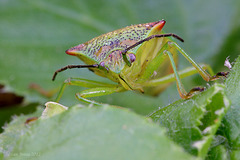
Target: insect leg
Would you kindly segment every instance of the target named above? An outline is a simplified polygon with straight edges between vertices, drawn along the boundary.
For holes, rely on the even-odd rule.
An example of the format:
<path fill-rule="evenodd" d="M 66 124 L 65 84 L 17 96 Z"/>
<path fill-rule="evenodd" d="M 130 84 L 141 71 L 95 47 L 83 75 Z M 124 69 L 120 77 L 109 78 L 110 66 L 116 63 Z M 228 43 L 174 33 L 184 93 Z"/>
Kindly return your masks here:
<path fill-rule="evenodd" d="M 212 76 L 204 70 L 195 62 L 191 58 L 177 43 L 173 42 L 168 42 L 169 46 L 172 47 L 176 48 L 191 64 L 195 67 L 204 80 L 208 82 L 208 81 L 212 81 L 220 78 L 221 77 L 226 77 L 228 74 L 228 72 L 220 72 L 218 73 L 214 76 Z"/>
<path fill-rule="evenodd" d="M 167 75 L 163 77 L 155 79 L 153 79 L 144 83 L 142 83 L 143 86 L 148 87 L 153 86 L 157 86 L 173 82 L 175 81 L 174 73 Z M 198 73 L 197 69 L 195 67 L 191 66 L 192 67 L 188 67 L 182 70 L 178 71 L 178 73 L 181 79 Z M 205 70 L 205 69 L 209 71 L 210 74 L 213 74 L 213 72 L 210 66 L 205 64 L 200 64 L 201 67 Z"/>
<path fill-rule="evenodd" d="M 172 68 L 174 72 L 174 76 L 176 81 L 177 87 L 177 89 L 181 98 L 183 99 L 187 99 L 193 96 L 193 92 L 194 93 L 197 91 L 203 91 L 204 89 L 200 87 L 196 87 L 192 89 L 189 93 L 186 92 L 182 83 L 180 79 L 180 77 L 177 70 L 172 54 L 167 50 L 165 50 L 164 53 L 167 54 L 170 60 L 170 62 L 172 66 Z"/>
<path fill-rule="evenodd" d="M 187 95 L 187 92 L 186 92 L 180 79 L 180 77 L 177 71 L 177 70 L 172 54 L 167 50 L 165 50 L 164 53 L 167 54 L 170 60 L 172 67 L 172 68 L 174 72 L 174 76 L 176 81 L 177 87 L 180 97 L 184 99 L 189 98 Z"/>
<path fill-rule="evenodd" d="M 71 85 L 79 86 L 88 88 L 103 87 L 118 87 L 118 85 L 105 83 L 101 82 L 94 81 L 85 79 L 77 78 L 70 78 L 66 80 L 65 80 L 59 92 L 55 101 L 58 102 L 59 102 L 61 98 L 66 87 L 66 86 Z"/>
<path fill-rule="evenodd" d="M 86 90 L 80 91 L 82 92 L 76 93 L 76 95 L 77 99 L 86 103 L 95 104 L 95 105 L 99 105 L 101 104 L 92 100 L 86 99 L 89 97 L 95 97 L 107 95 L 118 92 L 126 91 L 125 90 L 122 86 L 117 86 L 119 87 L 103 87 L 91 88 Z"/>

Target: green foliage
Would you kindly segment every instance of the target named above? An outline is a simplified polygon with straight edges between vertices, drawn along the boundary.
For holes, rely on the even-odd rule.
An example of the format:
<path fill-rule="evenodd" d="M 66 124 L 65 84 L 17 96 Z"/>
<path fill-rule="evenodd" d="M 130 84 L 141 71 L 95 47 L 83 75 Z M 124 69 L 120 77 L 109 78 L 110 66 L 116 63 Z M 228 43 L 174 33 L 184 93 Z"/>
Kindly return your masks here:
<path fill-rule="evenodd" d="M 26 120 L 30 117 L 38 117 L 42 114 L 41 113 L 43 110 L 40 106 L 37 111 L 35 113 L 24 116 L 22 115 L 18 117 L 13 117 L 11 122 L 3 127 L 4 129 L 4 134 L 3 132 L 0 136 L 0 157 L 8 157 L 11 153 L 13 148 L 16 144 L 20 137 L 21 138 L 28 130 L 30 128 L 25 125 Z"/>
<path fill-rule="evenodd" d="M 88 107 L 84 108 L 76 107 L 72 107 L 68 110 L 60 114 L 43 119 L 40 119 L 30 125 L 29 131 L 19 138 L 10 155 L 9 154 L 10 159 L 18 159 L 26 157 L 32 159 L 36 158 L 39 159 L 91 159 L 143 159 L 175 159 L 175 157 L 184 160 L 193 158 L 172 142 L 165 136 L 162 128 L 140 116 L 125 109 L 112 107 L 112 106 L 104 105 L 100 107 Z M 51 104 L 52 107 L 43 112 L 52 112 L 61 106 L 57 104 Z"/>
<path fill-rule="evenodd" d="M 81 63 L 77 58 L 64 54 L 65 50 L 99 35 L 128 25 L 149 22 L 164 19 L 168 22 L 164 28 L 165 32 L 175 33 L 184 38 L 185 43 L 180 45 L 196 62 L 209 64 L 217 71 L 223 71 L 224 61 L 229 54 L 231 63 L 239 54 L 239 30 L 240 26 L 239 13 L 240 1 L 236 0 L 225 1 L 221 0 L 185 1 L 163 0 L 159 1 L 151 0 L 147 1 L 109 0 L 90 1 L 86 0 L 53 1 L 41 0 L 37 1 L 25 0 L 21 1 L 13 0 L 1 0 L 0 5 L 0 83 L 6 86 L 7 91 L 23 96 L 25 100 L 23 104 L 17 104 L 15 107 L 0 109 L 0 123 L 5 124 L 4 132 L 0 134 L 0 159 L 63 159 L 185 159 L 238 159 L 240 155 L 240 106 L 239 102 L 240 78 L 240 68 L 239 57 L 225 83 L 213 85 L 204 92 L 188 100 L 172 101 L 179 100 L 175 85 L 168 88 L 164 93 L 157 97 L 149 97 L 131 92 L 121 93 L 95 98 L 96 101 L 123 107 L 130 108 L 129 110 L 108 105 L 78 108 L 79 102 L 75 99 L 74 94 L 83 88 L 73 87 L 67 88 L 60 103 L 66 106 L 73 106 L 66 110 L 57 104 L 48 103 L 48 108 L 43 112 L 40 107 L 34 113 L 30 114 L 38 105 L 54 99 L 54 97 L 47 98 L 28 88 L 31 83 L 35 83 L 47 90 L 56 90 L 67 77 L 78 77 L 106 82 L 110 81 L 97 76 L 85 69 L 68 71 L 59 74 L 55 83 L 51 82 L 51 78 L 55 70 L 68 64 L 77 64 Z M 204 86 L 205 82 L 200 81 L 197 76 L 183 81 L 188 91 L 194 86 L 199 85 Z M 182 69 L 189 65 L 180 55 L 179 68 Z M 26 125 L 25 122 L 29 117 L 43 117 Z M 12 115 L 22 113 L 29 115 L 15 116 L 10 120 Z M 147 119 L 137 114 L 150 115 Z M 169 101 L 173 102 L 168 106 Z"/>
<path fill-rule="evenodd" d="M 188 100 L 180 100 L 151 114 L 150 116 L 154 121 L 167 128 L 167 135 L 173 139 L 176 142 L 182 146 L 190 153 L 197 156 L 201 157 L 205 157 L 210 146 L 212 139 L 216 132 L 221 122 L 222 117 L 224 116 L 230 104 L 230 103 L 225 94 L 224 89 L 222 85 L 214 85 L 213 87 L 209 88 L 207 92 L 203 92 L 200 96 L 196 96 Z"/>
<path fill-rule="evenodd" d="M 240 95 L 240 91 L 239 93 L 240 87 L 240 80 L 239 82 L 240 76 L 240 56 L 239 56 L 235 64 L 230 76 L 231 77 L 226 80 L 226 91 L 227 95 L 231 101 L 231 106 L 225 117 L 224 117 L 222 125 L 220 129 L 219 134 L 225 137 L 226 139 L 225 146 L 228 152 L 227 152 L 231 158 L 235 160 L 239 159 L 240 149 L 240 100 L 239 102 Z"/>

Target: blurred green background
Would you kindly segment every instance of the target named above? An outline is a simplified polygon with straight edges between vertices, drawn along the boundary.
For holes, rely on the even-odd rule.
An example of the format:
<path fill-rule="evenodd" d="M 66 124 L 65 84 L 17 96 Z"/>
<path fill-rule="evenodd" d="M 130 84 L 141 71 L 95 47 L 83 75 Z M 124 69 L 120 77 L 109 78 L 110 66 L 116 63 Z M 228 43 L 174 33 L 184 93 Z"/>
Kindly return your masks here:
<path fill-rule="evenodd" d="M 42 96 L 34 90 L 29 89 L 30 83 L 35 83 L 47 90 L 59 89 L 63 81 L 69 77 L 78 77 L 105 82 L 111 82 L 104 78 L 98 77 L 86 69 L 80 69 L 70 70 L 60 73 L 54 82 L 50 81 L 55 70 L 60 68 L 69 64 L 83 64 L 80 60 L 74 57 L 65 54 L 65 50 L 71 47 L 89 40 L 101 34 L 133 24 L 145 23 L 165 19 L 167 22 L 164 28 L 165 32 L 175 33 L 184 38 L 185 42 L 179 43 L 186 52 L 198 63 L 206 63 L 211 65 L 215 72 L 225 70 L 223 65 L 226 57 L 230 56 L 230 62 L 234 60 L 240 52 L 240 0 L 184 0 L 180 1 L 174 0 L 87 0 L 70 0 L 66 1 L 54 0 L 0 0 L 0 84 L 5 85 L 4 92 L 12 92 L 24 97 L 24 102 L 13 107 L 9 106 L 0 108 L 0 123 L 3 124 L 10 115 L 23 112 L 25 113 L 32 109 L 38 104 L 43 104 L 50 100 L 54 100 L 55 96 L 49 99 Z M 93 99 L 97 101 L 130 108 L 136 112 L 145 115 L 159 107 L 162 107 L 180 98 L 174 84 L 157 97 L 150 97 L 132 92 L 118 93 Z M 73 86 L 69 86 L 65 91 L 60 103 L 69 106 L 76 104 L 81 103 L 75 99 L 75 93 L 83 88 Z M 183 80 L 186 88 L 188 90 L 197 85 L 206 86 L 206 82 L 202 81 L 199 74 Z M 180 55 L 179 70 L 191 65 Z"/>

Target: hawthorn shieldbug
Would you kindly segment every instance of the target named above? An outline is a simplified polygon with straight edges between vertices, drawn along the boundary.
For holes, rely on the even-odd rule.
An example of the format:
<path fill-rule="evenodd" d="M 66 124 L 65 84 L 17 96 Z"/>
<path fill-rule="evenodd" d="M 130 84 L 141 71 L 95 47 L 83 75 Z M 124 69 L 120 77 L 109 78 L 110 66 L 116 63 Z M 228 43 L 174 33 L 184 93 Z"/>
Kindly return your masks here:
<path fill-rule="evenodd" d="M 139 91 L 139 92 L 150 95 L 158 95 L 175 80 L 177 84 L 177 89 L 181 98 L 186 99 L 192 97 L 194 92 L 204 90 L 200 87 L 193 88 L 189 93 L 186 92 L 180 79 L 198 72 L 205 81 L 211 81 L 227 75 L 227 72 L 219 72 L 217 75 L 213 76 L 211 68 L 206 65 L 199 65 L 191 59 L 189 55 L 173 40 L 175 39 L 184 42 L 182 38 L 175 34 L 171 33 L 165 33 L 161 30 L 165 24 L 165 20 L 160 20 L 160 21 L 130 26 L 107 33 L 93 39 L 87 42 L 66 50 L 66 53 L 70 55 L 76 56 L 87 64 L 85 65 L 68 65 L 56 71 L 53 76 L 52 80 L 55 80 L 57 74 L 67 69 L 78 68 L 88 68 L 96 74 L 100 76 L 108 78 L 117 84 L 110 84 L 79 78 L 70 78 L 65 81 L 56 99 L 57 103 L 59 101 L 67 85 L 74 85 L 89 88 L 78 93 L 76 93 L 76 97 L 83 102 L 98 104 L 100 104 L 86 98 L 111 94 L 117 92 L 121 92 L 129 90 Z M 192 67 L 178 72 L 176 66 L 178 58 L 178 52 L 182 54 L 192 65 Z M 208 69 L 209 73 L 204 70 Z"/>

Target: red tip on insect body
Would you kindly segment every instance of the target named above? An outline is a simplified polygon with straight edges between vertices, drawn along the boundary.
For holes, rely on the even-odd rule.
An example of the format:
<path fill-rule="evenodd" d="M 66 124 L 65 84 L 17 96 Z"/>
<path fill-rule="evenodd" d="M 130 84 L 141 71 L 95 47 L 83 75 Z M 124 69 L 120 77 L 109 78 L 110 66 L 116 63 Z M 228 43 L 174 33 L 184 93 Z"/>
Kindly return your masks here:
<path fill-rule="evenodd" d="M 166 22 L 165 20 L 163 20 L 159 21 L 150 23 L 147 23 L 146 27 L 149 27 L 149 29 L 155 28 L 153 29 L 161 31 Z"/>
<path fill-rule="evenodd" d="M 66 50 L 65 53 L 67 53 L 69 55 L 75 55 L 77 54 L 70 49 Z"/>
<path fill-rule="evenodd" d="M 155 28 L 159 30 L 163 30 L 162 29 L 166 22 L 165 20 L 160 20 L 162 21 L 157 21 L 159 22 L 155 24 L 154 27 Z"/>
<path fill-rule="evenodd" d="M 65 51 L 65 53 L 70 54 L 68 55 L 73 55 L 74 56 L 78 54 L 80 50 L 81 51 L 84 50 L 86 46 L 85 44 L 81 44 L 77 46 L 76 46 Z"/>

